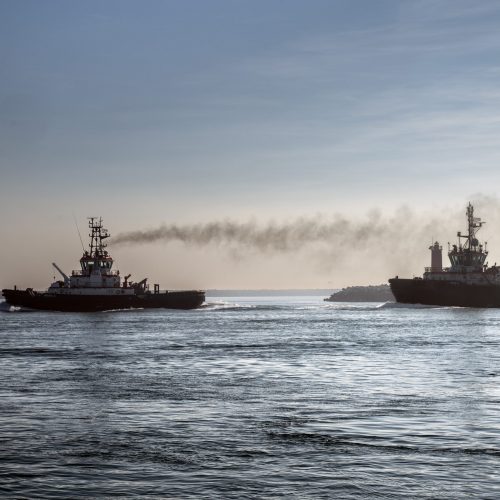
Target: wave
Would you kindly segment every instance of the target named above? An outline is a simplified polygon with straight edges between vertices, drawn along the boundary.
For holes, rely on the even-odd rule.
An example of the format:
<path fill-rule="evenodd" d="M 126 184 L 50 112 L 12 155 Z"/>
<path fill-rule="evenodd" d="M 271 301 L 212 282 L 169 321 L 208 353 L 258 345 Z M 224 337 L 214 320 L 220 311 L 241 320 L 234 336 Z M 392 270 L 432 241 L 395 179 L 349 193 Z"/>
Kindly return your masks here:
<path fill-rule="evenodd" d="M 391 302 L 366 302 L 346 303 L 310 304 L 306 305 L 302 304 L 242 304 L 234 302 L 218 301 L 211 301 L 204 304 L 198 309 L 204 311 L 224 311 L 228 312 L 237 311 L 252 311 L 256 312 L 277 311 L 326 311 L 330 310 L 343 311 L 375 311 L 387 309 L 450 309 L 453 307 L 416 304 L 406 304 Z"/>
<path fill-rule="evenodd" d="M 24 312 L 28 312 L 32 310 L 27 309 L 23 309 L 20 307 L 13 306 L 9 304 L 4 300 L 0 302 L 0 313 Z"/>
<path fill-rule="evenodd" d="M 388 301 L 390 302 L 378 303 L 361 302 L 351 303 L 343 303 L 329 304 L 323 307 L 327 309 L 354 311 L 370 311 L 400 309 L 407 309 L 418 310 L 422 309 L 426 310 L 431 309 L 468 309 L 460 306 L 450 306 L 430 305 L 420 304 L 400 303 Z"/>
<path fill-rule="evenodd" d="M 302 444 L 306 443 L 329 447 L 329 446 L 351 448 L 358 448 L 371 449 L 391 453 L 397 452 L 402 453 L 436 454 L 453 455 L 459 454 L 468 455 L 480 455 L 500 457 L 500 449 L 491 447 L 450 447 L 422 446 L 407 444 L 391 444 L 386 442 L 382 443 L 373 442 L 373 437 L 360 436 L 356 437 L 347 436 L 343 437 L 332 436 L 327 434 L 300 432 L 290 432 L 268 431 L 266 433 L 270 439 L 297 444 Z M 366 438 L 371 442 L 365 442 Z"/>
<path fill-rule="evenodd" d="M 358 302 L 354 303 L 339 303 L 323 305 L 322 308 L 328 310 L 335 310 L 344 311 L 342 310 L 351 311 L 372 311 L 377 310 L 391 303 L 384 303 L 376 302 L 372 303 L 364 302 Z"/>
<path fill-rule="evenodd" d="M 421 309 L 436 308 L 441 306 L 436 306 L 420 304 L 409 304 L 394 302 L 386 302 L 376 307 L 379 309 L 402 309 L 400 308 L 407 309 Z"/>
<path fill-rule="evenodd" d="M 202 305 L 198 310 L 211 311 L 254 311 L 258 312 L 263 311 L 272 311 L 289 310 L 294 308 L 289 306 L 276 305 L 254 304 L 242 304 L 220 301 L 215 302 L 207 302 Z"/>
<path fill-rule="evenodd" d="M 376 307 L 379 309 L 449 309 L 456 308 L 459 306 L 443 306 L 435 305 L 415 304 L 411 304 L 392 302 L 386 302 Z"/>
<path fill-rule="evenodd" d="M 80 348 L 60 349 L 56 349 L 45 347 L 15 347 L 13 348 L 7 347 L 0 349 L 0 355 L 2 358 L 6 356 L 17 357 L 23 356 L 32 357 L 38 356 L 44 358 L 66 358 L 69 356 L 73 356 L 79 352 Z"/>

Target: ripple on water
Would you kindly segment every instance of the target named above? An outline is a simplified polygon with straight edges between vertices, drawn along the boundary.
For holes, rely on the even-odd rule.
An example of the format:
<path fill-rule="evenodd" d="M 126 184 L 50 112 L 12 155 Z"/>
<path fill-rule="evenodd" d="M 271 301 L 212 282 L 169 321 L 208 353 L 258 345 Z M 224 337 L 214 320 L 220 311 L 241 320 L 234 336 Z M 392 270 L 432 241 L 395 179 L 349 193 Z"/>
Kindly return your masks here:
<path fill-rule="evenodd" d="M 325 304 L 321 298 L 276 297 L 212 301 L 199 311 L 134 311 L 91 314 L 3 313 L 0 324 L 0 494 L 10 498 L 167 497 L 192 498 L 440 498 L 499 498 L 500 482 L 496 479 L 500 461 L 500 392 L 497 387 L 500 359 L 500 311 L 441 308 L 398 307 L 390 304 Z"/>

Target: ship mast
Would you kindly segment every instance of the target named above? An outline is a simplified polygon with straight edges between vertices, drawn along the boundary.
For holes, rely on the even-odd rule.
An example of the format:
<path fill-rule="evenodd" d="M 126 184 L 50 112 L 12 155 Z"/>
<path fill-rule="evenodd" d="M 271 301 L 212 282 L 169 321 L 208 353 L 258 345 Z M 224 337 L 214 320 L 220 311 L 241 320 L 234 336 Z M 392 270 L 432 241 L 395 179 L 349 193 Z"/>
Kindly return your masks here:
<path fill-rule="evenodd" d="M 477 251 L 477 247 L 480 246 L 476 236 L 477 231 L 481 228 L 484 223 L 480 220 L 482 219 L 474 216 L 474 209 L 471 203 L 469 202 L 466 212 L 467 217 L 468 221 L 468 235 L 462 235 L 460 231 L 457 234 L 460 243 L 460 239 L 465 239 L 466 241 L 463 248 L 468 250 Z"/>
<path fill-rule="evenodd" d="M 101 216 L 98 220 L 96 217 L 89 217 L 89 228 L 91 231 L 89 237 L 91 238 L 89 248 L 90 246 L 90 256 L 96 258 L 102 257 L 107 253 L 105 249 L 108 245 L 102 241 L 110 236 L 107 230 L 103 226 Z"/>
<path fill-rule="evenodd" d="M 457 233 L 458 239 L 458 245 L 453 245 L 451 250 L 449 250 L 448 254 L 452 266 L 449 271 L 456 272 L 483 272 L 485 263 L 488 253 L 485 245 L 480 244 L 476 236 L 477 233 L 484 223 L 480 218 L 474 216 L 474 210 L 472 204 L 469 202 L 466 212 L 468 224 L 468 230 L 466 236 L 459 232 Z M 462 240 L 465 240 L 462 245 Z"/>

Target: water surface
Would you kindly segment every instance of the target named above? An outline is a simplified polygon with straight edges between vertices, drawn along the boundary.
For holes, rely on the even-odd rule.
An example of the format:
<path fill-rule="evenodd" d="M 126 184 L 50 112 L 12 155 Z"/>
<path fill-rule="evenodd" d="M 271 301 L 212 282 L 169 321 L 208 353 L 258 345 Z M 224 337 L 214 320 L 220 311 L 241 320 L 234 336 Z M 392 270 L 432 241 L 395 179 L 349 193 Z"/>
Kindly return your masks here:
<path fill-rule="evenodd" d="M 208 306 L 195 311 L 144 310 L 78 314 L 35 312 L 0 313 L 0 495 L 15 498 L 162 497 L 199 498 L 500 498 L 500 310 L 453 308 L 399 307 L 388 304 L 336 304 L 323 302 L 321 297 L 213 298 Z"/>

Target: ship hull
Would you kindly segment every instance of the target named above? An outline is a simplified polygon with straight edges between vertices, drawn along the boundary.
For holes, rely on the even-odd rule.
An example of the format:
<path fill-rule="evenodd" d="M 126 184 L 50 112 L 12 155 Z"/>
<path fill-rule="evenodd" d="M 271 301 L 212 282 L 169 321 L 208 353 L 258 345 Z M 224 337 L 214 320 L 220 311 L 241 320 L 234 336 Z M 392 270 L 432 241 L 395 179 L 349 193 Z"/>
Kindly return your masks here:
<path fill-rule="evenodd" d="M 188 291 L 172 291 L 157 293 L 148 293 L 116 296 L 110 295 L 72 295 L 52 294 L 48 292 L 38 292 L 30 290 L 19 290 L 3 289 L 2 293 L 7 303 L 13 306 L 42 310 L 70 312 L 92 312 L 119 309 L 144 308 L 194 309 L 200 307 L 205 300 L 205 292 L 196 290 Z"/>
<path fill-rule="evenodd" d="M 453 281 L 422 279 L 406 279 L 394 278 L 389 280 L 390 286 L 397 302 L 401 303 L 446 306 L 474 307 L 487 308 L 500 308 L 500 286 L 493 284 L 487 284 L 481 285 L 461 283 L 457 281 Z"/>

